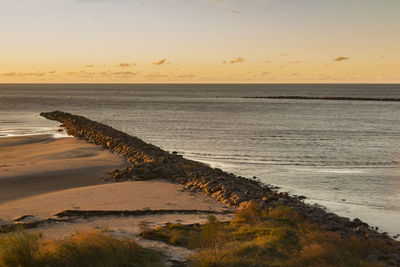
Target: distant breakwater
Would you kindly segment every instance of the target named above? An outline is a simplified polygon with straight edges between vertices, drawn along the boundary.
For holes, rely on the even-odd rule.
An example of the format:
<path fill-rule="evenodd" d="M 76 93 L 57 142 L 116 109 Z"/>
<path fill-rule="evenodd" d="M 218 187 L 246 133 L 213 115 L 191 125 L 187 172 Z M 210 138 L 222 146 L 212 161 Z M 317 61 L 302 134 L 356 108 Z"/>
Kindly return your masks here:
<path fill-rule="evenodd" d="M 400 98 L 378 98 L 358 97 L 337 97 L 311 96 L 254 96 L 250 97 L 244 97 L 242 98 L 251 99 L 279 99 L 300 100 L 333 100 L 352 101 L 377 101 L 396 102 L 400 102 Z"/>
<path fill-rule="evenodd" d="M 195 192 L 202 192 L 220 201 L 229 206 L 242 208 L 254 204 L 266 209 L 284 205 L 294 209 L 309 222 L 317 224 L 322 230 L 338 232 L 345 237 L 355 234 L 364 239 L 373 238 L 385 239 L 392 246 L 397 248 L 400 255 L 400 244 L 385 233 L 380 233 L 357 218 L 353 220 L 330 213 L 318 206 L 305 204 L 300 197 L 291 196 L 284 192 L 279 193 L 267 186 L 254 179 L 250 179 L 228 173 L 216 168 L 212 168 L 202 163 L 186 159 L 175 153 L 170 153 L 159 148 L 111 127 L 91 120 L 84 117 L 58 111 L 39 114 L 47 119 L 59 121 L 69 134 L 117 153 L 123 157 L 129 162 L 130 166 L 123 170 L 113 170 L 112 175 L 115 180 L 140 180 L 163 179 L 183 184 L 187 190 Z"/>

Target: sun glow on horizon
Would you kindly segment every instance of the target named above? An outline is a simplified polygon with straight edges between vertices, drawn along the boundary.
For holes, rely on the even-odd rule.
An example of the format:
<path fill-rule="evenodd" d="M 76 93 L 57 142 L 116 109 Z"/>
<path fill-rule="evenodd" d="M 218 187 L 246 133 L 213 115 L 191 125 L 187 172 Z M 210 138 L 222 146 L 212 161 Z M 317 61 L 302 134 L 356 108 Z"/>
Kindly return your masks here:
<path fill-rule="evenodd" d="M 253 83 L 358 83 L 396 83 L 400 82 L 400 25 L 400 2 L 396 0 L 351 0 L 347 1 L 289 0 L 197 0 L 193 1 L 169 0 L 130 1 L 126 0 L 67 0 L 53 1 L 49 0 L 27 1 L 2 0 L 0 12 L 2 43 L 0 69 L 0 82 L 110 82 L 145 83 L 149 82 L 216 83 L 222 82 Z"/>

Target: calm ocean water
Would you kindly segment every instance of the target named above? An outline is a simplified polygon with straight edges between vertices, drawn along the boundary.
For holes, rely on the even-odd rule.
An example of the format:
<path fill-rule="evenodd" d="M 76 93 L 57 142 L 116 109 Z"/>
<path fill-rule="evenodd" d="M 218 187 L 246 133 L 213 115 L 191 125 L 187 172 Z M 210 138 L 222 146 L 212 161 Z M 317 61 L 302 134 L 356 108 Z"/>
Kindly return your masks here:
<path fill-rule="evenodd" d="M 251 99 L 242 97 L 295 95 L 302 96 L 325 96 L 374 97 L 381 98 L 400 97 L 400 85 L 202 85 L 123 85 L 79 84 L 67 85 L 55 84 L 13 85 L 1 84 L 0 89 L 0 136 L 46 133 L 55 133 L 58 124 L 39 117 L 38 112 L 60 110 L 83 115 L 139 137 L 168 151 L 177 151 L 188 158 L 205 162 L 228 171 L 248 177 L 256 176 L 266 183 L 280 186 L 283 191 L 307 196 L 310 202 L 317 202 L 340 214 L 351 218 L 358 217 L 391 233 L 400 233 L 400 140 L 400 102 L 340 101 L 261 99 Z"/>

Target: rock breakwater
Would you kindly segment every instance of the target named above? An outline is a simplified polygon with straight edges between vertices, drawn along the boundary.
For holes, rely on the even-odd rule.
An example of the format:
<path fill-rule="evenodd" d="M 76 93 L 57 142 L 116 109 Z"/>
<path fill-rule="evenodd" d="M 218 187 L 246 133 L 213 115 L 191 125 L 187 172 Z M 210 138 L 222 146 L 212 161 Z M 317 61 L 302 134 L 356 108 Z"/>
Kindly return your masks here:
<path fill-rule="evenodd" d="M 186 159 L 179 155 L 169 153 L 153 145 L 146 143 L 140 139 L 132 136 L 108 126 L 88 119 L 84 117 L 58 111 L 39 114 L 47 119 L 59 121 L 69 134 L 105 148 L 124 157 L 131 165 L 124 170 L 112 170 L 112 177 L 116 180 L 135 180 L 168 179 L 185 185 L 186 189 L 193 191 L 201 191 L 222 202 L 229 206 L 234 206 L 245 205 L 248 201 L 256 199 L 262 201 L 263 198 L 277 197 L 275 192 L 255 180 L 249 179 L 225 172 L 219 169 L 212 168 L 202 163 Z"/>
<path fill-rule="evenodd" d="M 202 163 L 186 159 L 179 155 L 169 153 L 136 137 L 131 136 L 114 128 L 91 120 L 84 117 L 58 111 L 39 114 L 43 117 L 60 122 L 70 135 L 74 136 L 105 148 L 124 157 L 131 165 L 125 169 L 112 171 L 112 175 L 115 180 L 136 180 L 165 179 L 179 183 L 184 184 L 186 189 L 193 192 L 202 192 L 222 202 L 228 206 L 237 207 L 244 207 L 254 204 L 266 209 L 282 205 L 292 207 L 303 217 L 311 223 L 315 223 L 323 230 L 336 232 L 344 236 L 356 235 L 364 239 L 375 238 L 384 240 L 392 249 L 390 250 L 393 255 L 400 255 L 400 246 L 398 242 L 392 239 L 385 233 L 379 233 L 358 219 L 351 220 L 326 211 L 321 207 L 308 205 L 303 202 L 301 197 L 290 196 L 284 192 L 280 193 L 257 181 L 225 172 L 219 169 L 212 168 Z M 378 259 L 389 262 L 396 257 L 380 254 Z"/>

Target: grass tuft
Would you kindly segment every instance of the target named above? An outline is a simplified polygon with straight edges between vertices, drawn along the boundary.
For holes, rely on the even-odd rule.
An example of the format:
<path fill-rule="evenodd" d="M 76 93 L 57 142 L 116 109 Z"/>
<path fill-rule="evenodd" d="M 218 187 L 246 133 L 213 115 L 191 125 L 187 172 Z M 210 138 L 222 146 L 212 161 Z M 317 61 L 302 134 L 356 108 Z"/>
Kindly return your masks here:
<path fill-rule="evenodd" d="M 162 256 L 157 252 L 147 249 L 142 248 L 132 240 L 126 239 L 121 240 L 113 237 L 108 233 L 104 232 L 77 233 L 71 237 L 61 241 L 42 240 L 40 235 L 24 232 L 18 232 L 0 237 L 0 266 L 5 267 L 33 267 L 46 266 L 50 267 L 55 266 L 84 266 L 97 266 L 101 267 L 114 266 L 164 266 Z"/>
<path fill-rule="evenodd" d="M 263 210 L 252 204 L 245 209 L 238 210 L 234 219 L 230 222 L 220 222 L 214 216 L 210 216 L 207 223 L 203 225 L 183 225 L 177 224 L 160 227 L 142 234 L 146 238 L 161 240 L 176 245 L 180 245 L 190 248 L 195 248 L 196 252 L 191 259 L 192 266 L 294 266 L 379 266 L 367 263 L 363 260 L 367 255 L 372 243 L 361 239 L 354 235 L 349 238 L 343 239 L 341 235 L 331 232 L 325 232 L 303 220 L 296 211 L 286 206 L 280 206 L 270 210 Z"/>

